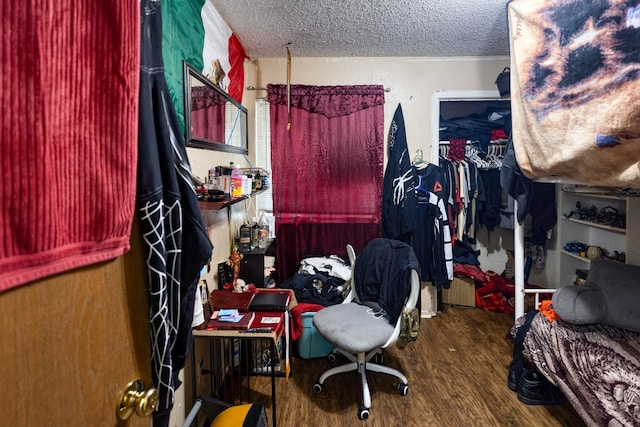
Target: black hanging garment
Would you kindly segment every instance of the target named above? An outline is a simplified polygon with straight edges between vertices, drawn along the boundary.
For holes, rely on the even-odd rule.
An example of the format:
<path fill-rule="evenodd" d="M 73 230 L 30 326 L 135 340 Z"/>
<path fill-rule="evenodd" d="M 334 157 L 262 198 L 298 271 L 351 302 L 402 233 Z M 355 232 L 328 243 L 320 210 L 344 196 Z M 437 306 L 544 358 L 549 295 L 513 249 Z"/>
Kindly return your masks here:
<path fill-rule="evenodd" d="M 391 123 L 388 141 L 389 145 L 389 157 L 384 175 L 383 188 L 382 233 L 384 237 L 410 243 L 412 234 L 415 228 L 415 210 L 416 206 L 415 183 L 415 173 L 410 161 L 407 144 L 403 115 L 401 106 L 399 103 Z"/>
<path fill-rule="evenodd" d="M 417 258 L 421 266 L 421 280 L 433 283 L 437 290 L 450 287 L 450 283 L 453 278 L 453 262 L 451 234 L 446 208 L 442 197 L 444 193 L 439 166 L 430 164 L 422 169 L 417 169 L 416 174 L 417 179 L 416 192 L 417 205 L 416 210 L 416 226 L 412 243 Z"/>
<path fill-rule="evenodd" d="M 179 386 L 178 373 L 184 367 L 193 339 L 191 327 L 197 287 L 201 269 L 210 259 L 213 248 L 207 234 L 198 206 L 184 142 L 165 80 L 162 53 L 162 23 L 160 1 L 141 0 L 141 61 L 139 118 L 138 193 L 138 210 L 149 279 L 152 359 L 152 380 L 159 393 L 158 409 L 154 413 L 154 427 L 168 426 L 175 391 Z"/>

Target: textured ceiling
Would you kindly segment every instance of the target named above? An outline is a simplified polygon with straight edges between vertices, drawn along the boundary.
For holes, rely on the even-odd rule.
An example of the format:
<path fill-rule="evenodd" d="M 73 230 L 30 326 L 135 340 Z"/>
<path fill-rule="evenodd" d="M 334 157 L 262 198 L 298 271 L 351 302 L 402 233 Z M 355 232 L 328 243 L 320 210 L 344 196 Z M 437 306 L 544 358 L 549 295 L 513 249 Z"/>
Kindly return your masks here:
<path fill-rule="evenodd" d="M 250 58 L 281 57 L 286 56 L 286 47 L 288 43 L 292 56 L 305 57 L 400 57 L 504 56 L 509 54 L 507 30 L 506 0 L 229 0 L 209 0 L 238 37 Z"/>

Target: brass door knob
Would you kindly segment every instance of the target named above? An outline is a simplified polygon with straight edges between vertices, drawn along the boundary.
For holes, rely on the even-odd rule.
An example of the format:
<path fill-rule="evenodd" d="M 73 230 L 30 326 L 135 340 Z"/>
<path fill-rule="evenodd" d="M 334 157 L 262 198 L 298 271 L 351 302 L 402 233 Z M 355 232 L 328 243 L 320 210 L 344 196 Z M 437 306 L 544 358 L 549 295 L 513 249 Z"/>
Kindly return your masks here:
<path fill-rule="evenodd" d="M 157 408 L 159 401 L 159 397 L 157 389 L 151 388 L 145 391 L 145 387 L 142 380 L 138 379 L 129 383 L 121 395 L 116 412 L 119 420 L 127 420 L 135 413 L 139 416 L 143 417 L 150 416 Z"/>

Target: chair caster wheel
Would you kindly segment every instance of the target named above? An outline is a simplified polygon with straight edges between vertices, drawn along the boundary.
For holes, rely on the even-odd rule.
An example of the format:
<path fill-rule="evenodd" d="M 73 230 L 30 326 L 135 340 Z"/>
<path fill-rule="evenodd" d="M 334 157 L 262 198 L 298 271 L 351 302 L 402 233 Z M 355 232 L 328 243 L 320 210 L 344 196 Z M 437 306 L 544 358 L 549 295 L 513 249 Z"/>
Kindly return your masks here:
<path fill-rule="evenodd" d="M 370 414 L 369 409 L 364 407 L 365 406 L 360 406 L 358 410 L 358 417 L 360 420 L 364 420 L 368 419 Z"/>
<path fill-rule="evenodd" d="M 323 389 L 323 388 L 322 384 L 318 383 L 316 383 L 315 385 L 314 383 L 313 390 L 317 393 L 321 393 Z"/>
<path fill-rule="evenodd" d="M 397 387 L 397 390 L 400 395 L 405 396 L 407 395 L 409 391 L 409 387 L 408 385 L 404 383 L 400 383 Z"/>

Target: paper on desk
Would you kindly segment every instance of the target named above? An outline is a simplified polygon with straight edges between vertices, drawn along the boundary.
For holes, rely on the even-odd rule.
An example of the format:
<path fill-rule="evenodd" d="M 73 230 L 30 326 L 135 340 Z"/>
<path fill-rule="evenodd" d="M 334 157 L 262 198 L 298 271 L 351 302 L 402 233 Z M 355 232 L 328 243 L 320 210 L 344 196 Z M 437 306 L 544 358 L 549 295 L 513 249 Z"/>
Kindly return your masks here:
<path fill-rule="evenodd" d="M 233 322 L 235 323 L 240 321 L 243 317 L 243 315 L 239 313 L 237 309 L 223 309 L 225 310 L 220 310 L 218 318 L 219 321 L 228 322 Z"/>

